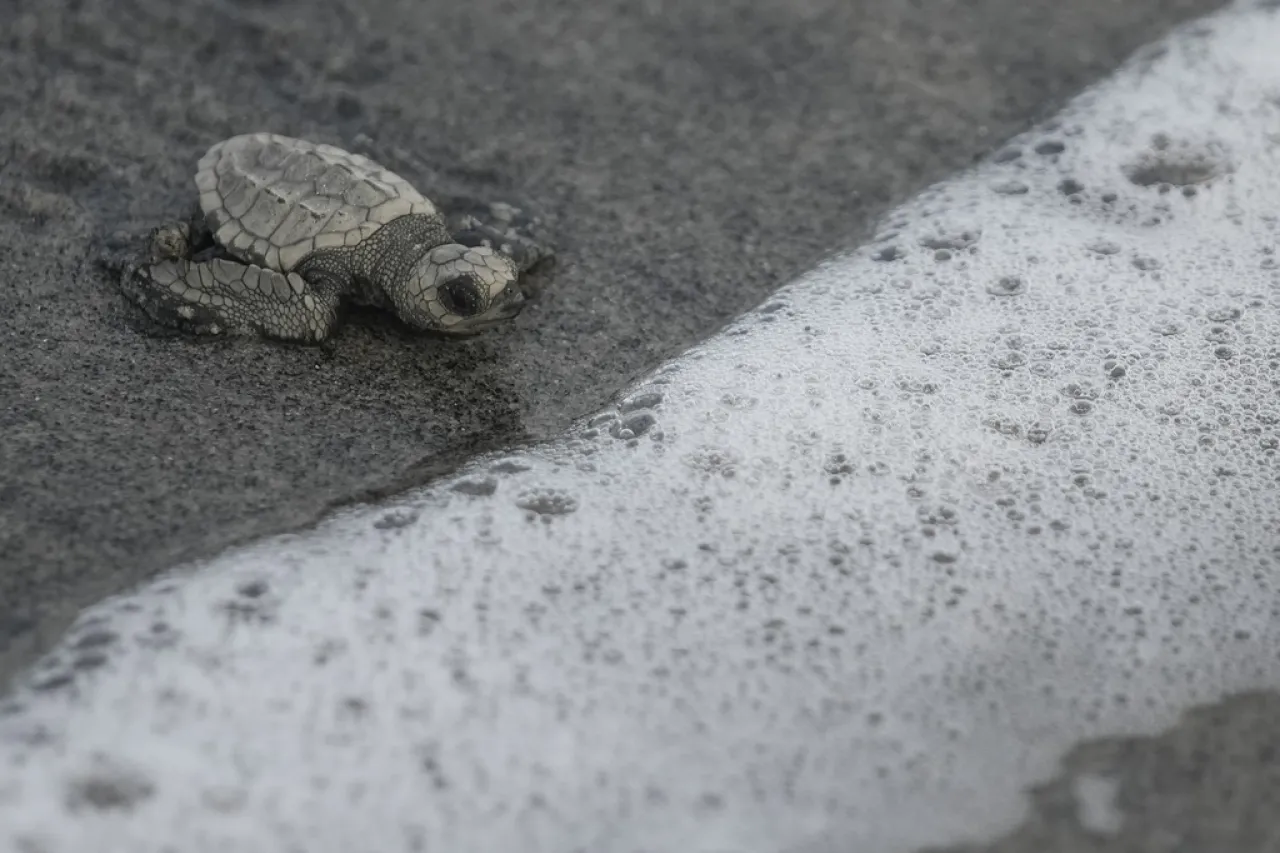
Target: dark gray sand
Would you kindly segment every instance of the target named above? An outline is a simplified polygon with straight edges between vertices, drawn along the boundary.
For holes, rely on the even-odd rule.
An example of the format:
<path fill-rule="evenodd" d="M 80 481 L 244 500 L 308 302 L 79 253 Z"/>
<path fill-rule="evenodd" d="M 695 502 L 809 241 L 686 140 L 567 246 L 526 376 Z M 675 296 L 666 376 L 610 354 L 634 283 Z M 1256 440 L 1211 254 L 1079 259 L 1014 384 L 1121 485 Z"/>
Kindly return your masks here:
<path fill-rule="evenodd" d="M 1187 711 L 1176 725 L 1153 736 L 1110 737 L 1082 743 L 1063 756 L 1054 777 L 1031 789 L 1028 818 L 1013 831 L 994 841 L 930 848 L 920 853 L 1155 853 L 1159 851 L 1225 851 L 1257 853 L 1280 850 L 1280 830 L 1275 819 L 1275 804 L 1280 796 L 1276 757 L 1280 752 L 1280 731 L 1274 723 L 1280 710 L 1280 695 L 1270 690 L 1236 694 Z"/>
<path fill-rule="evenodd" d="M 884 207 L 978 156 L 1181 20 L 1220 5 L 1208 0 L 894 2 L 830 0 L 438 2 L 380 0 L 289 4 L 247 0 L 7 0 L 0 36 L 0 425 L 0 684 L 58 633 L 80 606 L 171 565 L 259 535 L 307 524 L 334 506 L 421 483 L 476 451 L 549 435 L 600 405 L 627 379 L 694 342 L 863 229 Z M 423 189 L 535 202 L 545 213 L 561 252 L 558 269 L 533 283 L 536 299 L 512 327 L 463 343 L 412 335 L 377 315 L 357 315 L 326 348 L 152 335 L 93 259 L 113 231 L 141 232 L 191 208 L 195 161 L 214 140 L 261 129 L 340 145 L 376 157 Z"/>

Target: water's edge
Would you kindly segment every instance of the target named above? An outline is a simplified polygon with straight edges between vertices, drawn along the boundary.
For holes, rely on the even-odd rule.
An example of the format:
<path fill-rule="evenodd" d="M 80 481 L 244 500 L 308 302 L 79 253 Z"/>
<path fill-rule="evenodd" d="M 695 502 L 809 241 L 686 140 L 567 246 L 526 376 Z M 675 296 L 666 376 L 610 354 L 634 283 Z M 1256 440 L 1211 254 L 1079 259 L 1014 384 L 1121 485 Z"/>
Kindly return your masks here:
<path fill-rule="evenodd" d="M 256 542 L 94 607 L 19 687 L 0 725 L 0 849 L 164 848 L 453 849 L 902 850 L 1000 834 L 1024 815 L 1023 788 L 1050 775 L 1059 756 L 1084 739 L 1161 730 L 1191 706 L 1280 682 L 1275 612 L 1280 271 L 1275 252 L 1280 191 L 1280 15 L 1246 3 L 1184 29 L 973 170 L 932 188 L 891 215 L 872 244 L 820 266 L 715 337 L 644 378 L 615 405 L 554 442 L 477 459 L 438 483 L 381 507 L 352 507 L 309 532 Z M 1112 788 L 1087 778 L 1070 783 L 1092 832 L 1119 837 L 1126 825 Z"/>

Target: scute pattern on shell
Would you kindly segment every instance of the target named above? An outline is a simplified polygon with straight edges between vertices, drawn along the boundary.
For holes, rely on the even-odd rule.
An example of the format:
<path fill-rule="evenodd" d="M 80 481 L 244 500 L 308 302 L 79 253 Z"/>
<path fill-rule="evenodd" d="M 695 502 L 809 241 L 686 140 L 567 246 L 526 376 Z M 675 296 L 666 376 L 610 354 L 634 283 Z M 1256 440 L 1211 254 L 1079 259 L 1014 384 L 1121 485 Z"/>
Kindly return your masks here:
<path fill-rule="evenodd" d="M 407 214 L 436 214 L 436 207 L 402 178 L 366 157 L 323 144 L 315 144 L 265 132 L 234 137 L 213 146 L 199 162 L 196 177 L 201 207 L 216 240 L 234 256 L 246 262 L 287 273 L 316 248 L 354 246 L 388 222 Z"/>

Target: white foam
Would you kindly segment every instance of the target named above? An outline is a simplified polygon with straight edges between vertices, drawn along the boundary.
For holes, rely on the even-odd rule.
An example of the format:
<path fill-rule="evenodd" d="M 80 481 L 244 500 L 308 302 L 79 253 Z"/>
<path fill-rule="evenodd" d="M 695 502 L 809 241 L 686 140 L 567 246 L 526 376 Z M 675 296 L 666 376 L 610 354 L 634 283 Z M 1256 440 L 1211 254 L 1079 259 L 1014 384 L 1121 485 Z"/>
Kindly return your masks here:
<path fill-rule="evenodd" d="M 292 850 L 893 851 L 998 832 L 1020 819 L 1023 787 L 1052 773 L 1057 756 L 1080 738 L 1164 728 L 1189 706 L 1240 688 L 1277 685 L 1280 620 L 1276 618 L 1280 301 L 1276 216 L 1280 207 L 1280 15 L 1240 5 L 1178 33 L 1012 146 L 1019 158 L 984 164 L 895 211 L 875 244 L 824 265 L 633 391 L 661 396 L 551 445 L 472 467 L 397 507 L 351 511 L 307 535 L 278 538 L 185 570 L 93 609 L 25 683 L 0 727 L 0 850 Z M 1199 182 L 1162 189 L 1153 179 Z"/>

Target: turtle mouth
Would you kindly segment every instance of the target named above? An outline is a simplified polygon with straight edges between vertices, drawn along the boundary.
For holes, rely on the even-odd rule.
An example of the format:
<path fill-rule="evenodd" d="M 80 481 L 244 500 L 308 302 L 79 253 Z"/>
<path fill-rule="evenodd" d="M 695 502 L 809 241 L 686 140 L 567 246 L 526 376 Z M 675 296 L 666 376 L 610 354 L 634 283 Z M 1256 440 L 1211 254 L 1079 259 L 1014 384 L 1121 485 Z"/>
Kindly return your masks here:
<path fill-rule="evenodd" d="M 525 302 L 523 298 L 510 302 L 485 322 L 498 323 L 511 320 L 518 316 L 523 310 Z"/>
<path fill-rule="evenodd" d="M 521 312 L 523 308 L 523 301 L 505 307 L 500 311 L 486 316 L 473 322 L 447 329 L 440 330 L 451 336 L 467 337 L 477 335 L 508 323 L 515 319 Z"/>

